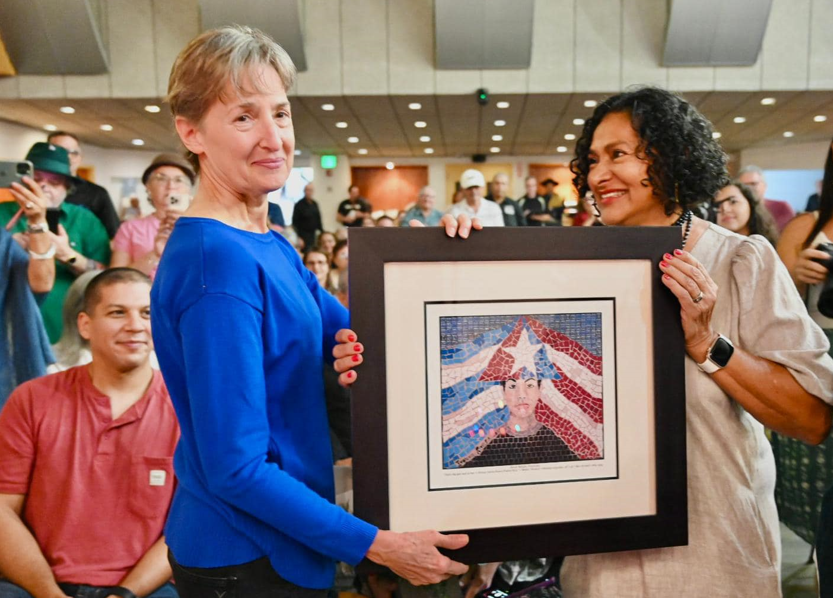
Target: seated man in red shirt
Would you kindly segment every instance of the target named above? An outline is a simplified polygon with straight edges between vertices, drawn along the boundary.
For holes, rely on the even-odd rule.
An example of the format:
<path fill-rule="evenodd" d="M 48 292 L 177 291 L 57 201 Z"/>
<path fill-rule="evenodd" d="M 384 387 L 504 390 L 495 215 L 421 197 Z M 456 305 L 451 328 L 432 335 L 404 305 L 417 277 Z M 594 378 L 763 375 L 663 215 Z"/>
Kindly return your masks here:
<path fill-rule="evenodd" d="M 78 317 L 79 333 L 89 341 L 93 362 L 23 383 L 14 391 L 0 415 L 0 578 L 0 598 L 49 598 L 176 597 L 162 531 L 174 490 L 172 458 L 180 430 L 161 374 L 151 368 L 150 279 L 141 272 L 124 267 L 103 271 L 91 281 L 85 293 L 83 310 Z"/>

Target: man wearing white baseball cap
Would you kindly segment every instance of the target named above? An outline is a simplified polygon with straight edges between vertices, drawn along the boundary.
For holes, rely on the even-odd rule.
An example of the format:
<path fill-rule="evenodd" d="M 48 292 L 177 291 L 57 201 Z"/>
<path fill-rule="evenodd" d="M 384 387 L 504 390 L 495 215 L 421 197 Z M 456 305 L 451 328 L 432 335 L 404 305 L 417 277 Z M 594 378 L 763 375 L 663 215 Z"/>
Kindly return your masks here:
<path fill-rule="evenodd" d="M 463 213 L 471 218 L 478 218 L 483 226 L 504 226 L 503 215 L 499 206 L 495 202 L 484 201 L 485 179 L 482 173 L 475 169 L 468 169 L 461 175 L 460 186 L 464 194 L 464 200 L 452 205 L 447 212 L 456 218 Z"/>

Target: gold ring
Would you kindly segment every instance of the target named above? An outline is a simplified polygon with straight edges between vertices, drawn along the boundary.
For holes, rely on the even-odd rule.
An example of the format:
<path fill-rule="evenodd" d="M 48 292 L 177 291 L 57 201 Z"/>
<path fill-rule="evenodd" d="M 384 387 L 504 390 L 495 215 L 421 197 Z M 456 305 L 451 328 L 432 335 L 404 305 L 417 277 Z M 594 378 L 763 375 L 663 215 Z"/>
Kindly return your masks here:
<path fill-rule="evenodd" d="M 693 303 L 699 303 L 704 297 L 702 290 L 698 293 L 697 297 L 693 298 Z"/>

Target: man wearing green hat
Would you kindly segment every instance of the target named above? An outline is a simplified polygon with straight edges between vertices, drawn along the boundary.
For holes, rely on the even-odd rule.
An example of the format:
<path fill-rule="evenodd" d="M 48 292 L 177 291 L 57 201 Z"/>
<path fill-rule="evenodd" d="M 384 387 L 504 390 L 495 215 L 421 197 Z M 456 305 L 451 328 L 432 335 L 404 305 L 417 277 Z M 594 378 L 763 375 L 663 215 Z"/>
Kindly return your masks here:
<path fill-rule="evenodd" d="M 40 306 L 49 340 L 54 344 L 60 338 L 62 330 L 62 311 L 65 295 L 73 280 L 84 271 L 104 268 L 110 259 L 110 249 L 109 238 L 104 227 L 95 215 L 85 208 L 64 202 L 74 179 L 70 170 L 68 153 L 64 148 L 48 143 L 41 142 L 33 144 L 25 159 L 33 163 L 35 171 L 35 181 L 42 190 L 49 202 L 51 210 L 58 215 L 58 234 L 46 230 L 45 224 L 37 224 L 30 226 L 24 214 L 10 230 L 25 249 L 29 249 L 29 235 L 38 234 L 48 235 L 52 244 L 46 254 L 31 256 L 37 260 L 53 256 L 56 261 L 56 274 L 54 286 Z M 18 211 L 18 203 L 0 203 L 0 224 L 5 224 L 14 218 Z"/>

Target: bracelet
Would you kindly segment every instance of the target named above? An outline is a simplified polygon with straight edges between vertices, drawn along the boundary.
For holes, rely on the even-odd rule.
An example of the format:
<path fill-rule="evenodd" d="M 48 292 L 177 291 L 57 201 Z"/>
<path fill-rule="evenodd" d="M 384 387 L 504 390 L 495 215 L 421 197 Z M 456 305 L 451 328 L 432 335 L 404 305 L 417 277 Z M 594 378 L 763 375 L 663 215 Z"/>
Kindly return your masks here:
<path fill-rule="evenodd" d="M 37 224 L 31 224 L 31 223 L 27 225 L 27 232 L 31 234 L 44 233 L 48 231 L 48 226 L 46 222 L 44 222 Z"/>
<path fill-rule="evenodd" d="M 30 249 L 28 252 L 31 258 L 37 260 L 45 260 L 53 258 L 56 254 L 57 248 L 56 244 L 52 243 L 50 247 L 46 252 L 42 253 L 36 253 Z"/>

